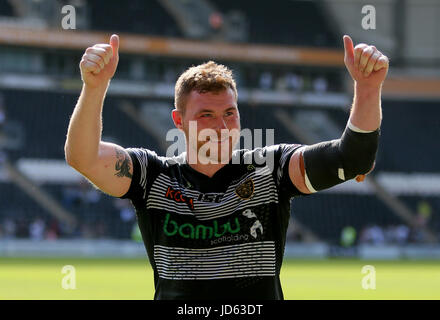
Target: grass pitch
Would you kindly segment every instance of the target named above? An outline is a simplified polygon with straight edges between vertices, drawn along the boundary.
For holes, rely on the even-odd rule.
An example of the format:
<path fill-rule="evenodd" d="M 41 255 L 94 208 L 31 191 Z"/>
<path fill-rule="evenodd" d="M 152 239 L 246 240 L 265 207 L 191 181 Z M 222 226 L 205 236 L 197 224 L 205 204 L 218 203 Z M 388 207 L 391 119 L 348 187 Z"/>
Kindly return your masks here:
<path fill-rule="evenodd" d="M 0 258 L 0 299 L 82 299 L 89 300 L 138 299 L 151 300 L 154 294 L 153 273 L 147 259 L 88 259 L 66 258 L 48 259 L 36 258 Z M 378 261 L 344 260 L 339 259 L 318 261 L 290 260 L 285 259 L 281 274 L 281 280 L 286 300 L 316 299 L 321 300 L 336 299 L 440 299 L 440 261 Z M 371 265 L 375 267 L 376 275 L 376 289 L 362 289 L 362 280 L 365 275 L 361 272 L 363 265 Z M 75 266 L 76 276 L 76 290 L 67 290 L 62 288 L 63 278 L 70 273 L 62 274 L 62 268 L 66 265 Z"/>

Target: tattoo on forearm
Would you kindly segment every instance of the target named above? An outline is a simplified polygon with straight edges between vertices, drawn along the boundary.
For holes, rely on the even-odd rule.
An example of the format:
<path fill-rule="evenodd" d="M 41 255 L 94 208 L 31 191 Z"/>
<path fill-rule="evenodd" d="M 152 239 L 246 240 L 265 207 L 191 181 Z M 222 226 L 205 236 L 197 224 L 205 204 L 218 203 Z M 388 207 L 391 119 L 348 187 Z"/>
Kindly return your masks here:
<path fill-rule="evenodd" d="M 115 148 L 117 161 L 116 160 L 115 169 L 117 171 L 115 175 L 119 177 L 127 177 L 132 178 L 132 174 L 130 174 L 130 162 L 128 156 L 128 155 L 117 148 Z"/>

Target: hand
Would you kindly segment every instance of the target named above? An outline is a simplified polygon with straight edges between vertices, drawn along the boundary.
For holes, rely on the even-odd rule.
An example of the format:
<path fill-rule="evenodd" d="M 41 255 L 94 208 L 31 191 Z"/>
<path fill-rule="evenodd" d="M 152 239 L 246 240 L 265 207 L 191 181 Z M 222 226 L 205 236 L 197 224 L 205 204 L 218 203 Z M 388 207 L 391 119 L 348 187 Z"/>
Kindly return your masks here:
<path fill-rule="evenodd" d="M 87 48 L 80 63 L 80 68 L 82 80 L 85 84 L 91 87 L 107 86 L 109 81 L 113 76 L 117 68 L 119 57 L 118 51 L 119 47 L 119 37 L 116 35 L 112 35 L 110 39 L 110 44 L 97 44 L 92 47 Z"/>
<path fill-rule="evenodd" d="M 370 87 L 380 87 L 385 79 L 389 68 L 389 59 L 373 46 L 362 43 L 353 48 L 353 40 L 347 35 L 343 36 L 345 55 L 344 62 L 351 76 L 357 85 L 364 85 Z"/>

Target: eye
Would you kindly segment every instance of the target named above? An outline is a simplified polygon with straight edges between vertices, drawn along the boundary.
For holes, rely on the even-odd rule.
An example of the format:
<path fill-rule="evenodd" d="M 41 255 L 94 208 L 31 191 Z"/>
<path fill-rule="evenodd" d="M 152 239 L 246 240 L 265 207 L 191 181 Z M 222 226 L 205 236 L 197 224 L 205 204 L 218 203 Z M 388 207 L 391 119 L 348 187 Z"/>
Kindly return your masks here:
<path fill-rule="evenodd" d="M 225 116 L 231 116 L 235 114 L 232 112 L 227 112 L 226 111 Z"/>
<path fill-rule="evenodd" d="M 199 117 L 205 118 L 213 116 L 211 115 L 213 114 L 206 113 L 204 114 L 203 114 Z"/>

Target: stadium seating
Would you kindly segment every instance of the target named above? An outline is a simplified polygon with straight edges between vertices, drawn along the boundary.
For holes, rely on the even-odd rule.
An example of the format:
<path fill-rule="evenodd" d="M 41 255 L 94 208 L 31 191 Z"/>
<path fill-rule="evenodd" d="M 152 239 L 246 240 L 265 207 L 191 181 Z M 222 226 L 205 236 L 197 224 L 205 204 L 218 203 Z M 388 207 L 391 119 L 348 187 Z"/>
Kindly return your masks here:
<path fill-rule="evenodd" d="M 438 145 L 438 137 L 440 137 L 440 111 L 436 102 L 432 101 L 422 101 L 388 100 L 382 102 L 383 119 L 381 127 L 381 136 L 376 170 L 380 171 L 399 172 L 438 172 L 438 163 L 440 163 L 440 151 L 434 146 Z M 341 110 L 328 110 L 327 113 L 343 128 L 348 120 L 348 113 Z"/>
<path fill-rule="evenodd" d="M 126 2 L 123 6 L 119 0 L 95 0 L 87 2 L 90 8 L 91 29 L 95 30 L 112 32 L 116 31 L 120 32 L 149 35 L 155 35 L 175 37 L 181 37 L 182 35 L 174 20 L 160 4 L 158 0 L 151 0 L 147 1 L 139 0 L 133 0 Z M 119 27 L 115 31 L 115 26 Z"/>
<path fill-rule="evenodd" d="M 14 16 L 13 8 L 12 8 L 11 4 L 7 1 L 0 1 L 0 14 L 3 16 L 11 17 Z"/>
<path fill-rule="evenodd" d="M 4 236 L 7 225 L 16 224 L 15 237 L 32 237 L 31 227 L 38 231 L 39 219 L 59 238 L 130 238 L 135 220 L 124 203 L 94 190 L 89 184 L 66 182 L 38 182 L 40 187 L 54 198 L 79 220 L 77 230 L 70 231 L 12 182 L 2 181 L 0 185 L 0 239 Z M 440 111 L 436 101 L 408 100 L 383 100 L 382 133 L 374 175 L 385 172 L 398 173 L 439 173 L 440 150 L 437 146 L 440 135 Z M 1 88 L 8 123 L 18 123 L 20 146 L 0 150 L 0 165 L 4 155 L 14 164 L 21 159 L 39 159 L 64 160 L 64 145 L 69 119 L 78 98 L 78 92 L 46 90 L 26 90 L 19 87 L 12 89 L 10 83 L 8 89 Z M 279 1 L 267 2 L 246 0 L 236 1 L 210 0 L 223 15 L 238 9 L 246 17 L 248 37 L 246 41 L 250 43 L 339 48 L 341 44 L 318 1 Z M 312 195 L 293 199 L 292 218 L 308 228 L 321 240 L 338 245 L 342 229 L 348 226 L 355 227 L 359 237 L 365 228 L 377 226 L 384 228 L 409 224 L 397 216 L 372 193 L 322 192 Z M 86 5 L 90 20 L 89 30 L 99 32 L 174 37 L 184 37 L 176 22 L 159 1 L 129 0 L 122 5 L 120 0 L 89 0 Z M 324 69 L 320 67 L 275 65 L 235 61 L 217 61 L 227 65 L 236 73 L 240 96 L 241 89 L 276 94 L 286 91 L 300 93 L 317 91 L 312 82 L 321 77 L 325 78 L 325 91 L 340 93 L 344 92 L 344 68 Z M 3 45 L 0 49 L 0 74 L 21 76 L 40 75 L 57 83 L 61 80 L 74 83 L 79 80 L 78 62 L 82 53 L 68 49 L 39 48 Z M 141 126 L 121 109 L 127 101 L 141 117 L 145 102 L 159 102 L 171 106 L 173 102 L 171 98 L 151 98 L 129 97 L 121 93 L 106 97 L 104 110 L 102 139 L 126 147 L 145 147 L 164 155 L 162 138 Z M 204 61 L 184 57 L 137 56 L 122 52 L 114 83 L 118 80 L 129 86 L 136 81 L 142 81 L 140 87 L 146 84 L 162 84 L 173 85 L 178 75 L 188 67 Z M 289 115 L 310 110 L 310 106 L 300 105 L 278 106 L 251 101 L 239 103 L 242 128 L 261 129 L 275 129 L 274 143 L 301 143 L 300 139 L 279 121 L 275 112 L 288 110 Z M 398 194 L 399 199 L 421 218 L 436 234 L 440 235 L 440 201 L 434 194 Z M 344 109 L 315 106 L 314 110 L 333 122 L 342 131 L 347 122 L 349 105 Z M 0 16 L 13 16 L 14 12 L 9 1 L 0 1 Z M 297 88 L 287 87 L 282 80 L 289 75 L 302 83 Z M 408 241 L 420 241 L 418 237 L 410 237 Z M 166 122 L 151 120 L 161 125 Z"/>
<path fill-rule="evenodd" d="M 47 211 L 42 208 L 32 199 L 19 188 L 11 183 L 1 183 L 0 185 L 0 192 L 2 200 L 0 203 L 0 235 L 1 233 L 0 239 L 4 237 L 9 238 L 7 235 L 7 229 L 11 227 L 11 223 L 15 226 L 15 230 L 13 233 L 14 237 L 23 238 L 29 238 L 29 228 L 32 222 L 39 218 L 48 224 L 54 220 Z"/>
<path fill-rule="evenodd" d="M 436 137 L 440 136 L 440 126 L 435 125 L 440 117 L 432 116 L 439 113 L 431 102 L 407 102 L 385 101 L 382 142 L 388 148 L 381 148 L 378 155 L 378 162 L 375 172 L 385 171 L 408 172 L 435 172 L 440 159 L 440 153 L 433 148 L 427 156 L 420 148 L 417 141 L 427 141 L 434 145 Z M 8 157 L 13 161 L 21 158 L 64 159 L 64 142 L 69 119 L 78 95 L 29 91 L 3 91 L 8 109 L 9 119 L 21 122 L 25 131 L 25 146 L 21 149 L 8 151 Z M 307 226 L 322 239 L 335 243 L 339 241 L 340 233 L 343 227 L 351 224 L 359 233 L 366 224 L 376 224 L 382 226 L 405 224 L 373 195 L 366 195 L 335 193 L 321 193 L 313 196 L 296 198 L 293 202 L 292 210 L 293 218 Z M 118 209 L 113 199 L 102 193 L 97 200 L 84 205 L 67 204 L 66 195 L 75 186 L 52 184 L 42 186 L 80 220 L 80 228 L 73 234 L 59 232 L 61 237 L 129 237 L 131 224 L 122 231 Z M 103 139 L 115 142 L 127 147 L 146 147 L 162 153 L 157 141 L 122 112 L 118 107 L 124 99 L 116 97 L 107 97 L 103 115 L 104 128 Z M 274 114 L 278 107 L 263 105 L 249 105 L 242 102 L 239 106 L 242 122 L 242 128 L 275 128 L 274 143 L 298 143 L 301 142 L 279 123 Z M 12 216 L 16 219 L 25 219 L 29 224 L 37 217 L 41 217 L 48 224 L 54 219 L 31 199 L 10 183 L 1 183 L 2 194 L 11 200 L 0 205 L 0 221 Z M 348 113 L 341 109 L 323 109 L 342 129 L 347 120 Z M 403 201 L 415 210 L 422 196 L 402 196 Z M 435 230 L 440 230 L 440 222 L 437 216 L 433 214 L 428 224 Z M 434 212 L 440 210 L 440 203 L 432 197 L 428 199 Z M 136 98 L 130 98 L 130 102 L 139 109 L 143 100 Z M 87 230 L 86 225 L 101 225 L 100 232 Z M 19 206 L 21 211 L 16 214 L 10 212 Z M 405 115 L 392 120 L 397 112 Z M 400 160 L 405 157 L 405 166 Z M 410 126 L 416 130 L 405 130 Z M 23 229 L 20 234 L 25 235 Z"/>
<path fill-rule="evenodd" d="M 12 150 L 8 152 L 9 157 L 13 159 L 24 158 L 31 158 L 64 159 L 64 145 L 70 116 L 76 103 L 78 98 L 78 94 L 65 94 L 31 91 L 22 91 L 18 96 L 16 91 L 3 91 L 6 102 L 8 118 L 22 124 L 24 131 L 25 146 L 19 150 Z M 143 131 L 123 113 L 117 107 L 119 100 L 110 98 L 106 100 L 103 115 L 105 124 L 102 135 L 109 141 L 117 143 L 125 147 L 138 146 L 143 146 L 157 148 L 157 144 L 153 138 Z"/>
<path fill-rule="evenodd" d="M 339 41 L 334 37 L 331 26 L 327 20 L 320 7 L 319 3 L 312 1 L 281 1 L 267 2 L 247 0 L 235 1 L 212 0 L 222 13 L 227 13 L 233 10 L 238 10 L 244 13 L 248 21 L 248 42 L 257 43 L 273 43 L 287 45 L 332 47 L 340 46 Z"/>

